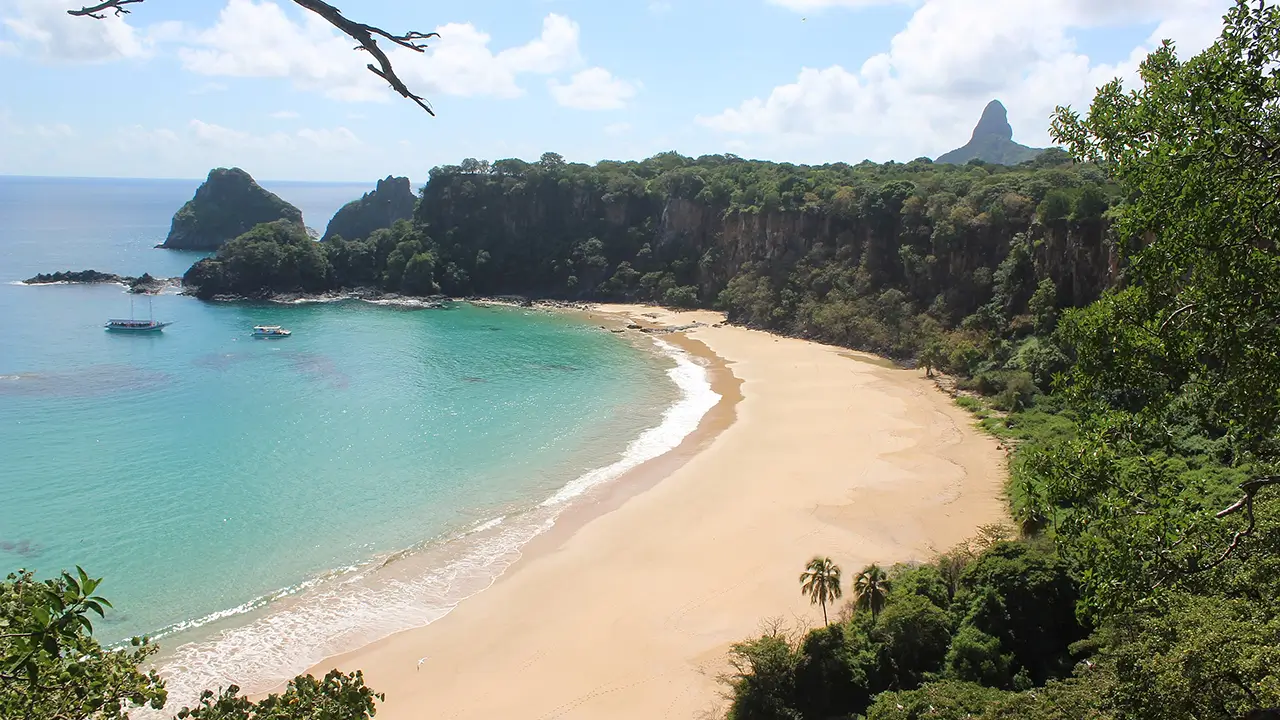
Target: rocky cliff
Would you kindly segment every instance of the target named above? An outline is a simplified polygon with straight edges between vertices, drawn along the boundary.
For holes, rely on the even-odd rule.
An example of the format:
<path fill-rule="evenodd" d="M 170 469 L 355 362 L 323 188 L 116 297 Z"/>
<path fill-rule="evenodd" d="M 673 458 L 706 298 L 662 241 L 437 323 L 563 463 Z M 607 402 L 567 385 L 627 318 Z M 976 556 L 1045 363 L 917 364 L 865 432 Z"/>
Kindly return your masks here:
<path fill-rule="evenodd" d="M 543 297 L 642 299 L 677 304 L 711 305 L 741 295 L 746 276 L 770 317 L 801 323 L 806 296 L 820 304 L 838 290 L 846 297 L 876 298 L 889 289 L 899 294 L 912 314 L 927 310 L 946 325 L 958 322 L 995 298 L 1002 266 L 1015 244 L 1026 249 L 1035 266 L 1024 272 L 1009 313 L 1025 312 L 1025 300 L 1041 279 L 1052 279 L 1064 304 L 1090 303 L 1115 278 L 1114 254 L 1101 222 L 1079 222 L 1054 215 L 1049 223 L 1039 220 L 1038 205 L 1066 203 L 1068 216 L 1080 187 L 1098 188 L 1097 170 L 1070 166 L 975 169 L 917 161 L 906 164 L 808 167 L 744 161 L 727 155 L 692 159 L 666 155 L 640 163 L 602 163 L 594 167 L 508 161 L 469 171 L 457 167 L 437 168 L 424 190 L 415 219 L 434 244 L 441 288 L 450 294 L 518 292 Z"/>
<path fill-rule="evenodd" d="M 968 143 L 962 147 L 944 154 L 937 158 L 936 163 L 964 164 L 976 158 L 988 163 L 1006 165 L 1013 165 L 1034 159 L 1043 149 L 1032 148 L 1012 142 L 1013 130 L 1007 119 L 1007 110 L 999 100 L 992 100 L 986 107 Z"/>
<path fill-rule="evenodd" d="M 193 198 L 174 215 L 168 237 L 160 247 L 172 249 L 212 251 L 261 223 L 284 220 L 303 226 L 302 214 L 297 208 L 258 185 L 248 173 L 239 168 L 218 168 L 210 171 L 207 179 L 197 190 Z"/>
<path fill-rule="evenodd" d="M 326 241 L 338 236 L 348 240 L 364 239 L 377 230 L 391 227 L 396 221 L 412 218 L 416 200 L 408 177 L 389 177 L 377 182 L 375 190 L 343 206 L 329 222 L 322 239 Z"/>

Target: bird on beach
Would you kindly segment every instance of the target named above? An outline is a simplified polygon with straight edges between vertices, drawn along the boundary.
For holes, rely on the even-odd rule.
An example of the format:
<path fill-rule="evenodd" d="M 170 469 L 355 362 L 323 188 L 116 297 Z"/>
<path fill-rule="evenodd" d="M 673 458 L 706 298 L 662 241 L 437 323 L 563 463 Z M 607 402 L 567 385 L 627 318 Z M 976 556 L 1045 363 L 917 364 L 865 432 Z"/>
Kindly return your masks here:
<path fill-rule="evenodd" d="M 417 669 L 420 670 L 420 668 L 424 662 L 428 659 L 428 656 L 424 656 L 417 661 Z"/>

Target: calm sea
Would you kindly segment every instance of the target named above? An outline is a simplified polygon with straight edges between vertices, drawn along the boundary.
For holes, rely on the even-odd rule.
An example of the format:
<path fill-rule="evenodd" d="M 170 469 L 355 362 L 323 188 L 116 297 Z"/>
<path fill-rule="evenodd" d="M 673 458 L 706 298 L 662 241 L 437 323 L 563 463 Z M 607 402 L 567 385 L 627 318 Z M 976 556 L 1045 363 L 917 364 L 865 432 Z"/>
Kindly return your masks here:
<path fill-rule="evenodd" d="M 715 401 L 702 368 L 672 347 L 625 339 L 572 317 L 504 308 L 407 309 L 356 302 L 313 304 L 210 304 L 174 294 L 135 299 L 133 312 L 175 322 L 155 337 L 112 335 L 101 329 L 105 319 L 129 314 L 131 297 L 118 286 L 22 286 L 16 282 L 39 272 L 88 268 L 124 274 L 179 275 L 201 255 L 153 249 L 199 181 L 0 178 L 0 572 L 29 567 L 44 576 L 77 565 L 106 578 L 101 590 L 118 608 L 97 629 L 106 642 L 143 634 L 159 637 L 174 708 L 204 688 L 236 682 L 249 691 L 269 687 L 328 656 L 440 617 L 463 598 L 485 588 L 566 505 L 627 469 L 676 445 Z M 308 224 L 321 230 L 336 208 L 370 188 L 363 185 L 262 183 L 301 209 Z M 295 333 L 283 341 L 255 341 L 247 334 L 254 324 L 283 324 Z"/>

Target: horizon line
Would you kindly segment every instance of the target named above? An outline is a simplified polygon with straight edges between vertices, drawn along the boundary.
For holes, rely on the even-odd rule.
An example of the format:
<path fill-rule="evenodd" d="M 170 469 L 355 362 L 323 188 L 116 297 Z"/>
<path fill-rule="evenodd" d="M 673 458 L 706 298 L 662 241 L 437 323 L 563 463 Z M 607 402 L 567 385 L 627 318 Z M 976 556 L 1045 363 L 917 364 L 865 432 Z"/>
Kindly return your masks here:
<path fill-rule="evenodd" d="M 7 179 L 40 180 L 106 180 L 129 181 L 178 181 L 203 183 L 208 177 L 191 178 L 179 177 L 110 176 L 76 175 L 44 175 L 12 174 L 0 172 L 0 180 Z M 374 185 L 384 177 L 373 180 L 305 180 L 272 178 L 264 179 L 253 178 L 256 183 L 290 183 L 328 185 L 346 185 L 365 184 Z"/>

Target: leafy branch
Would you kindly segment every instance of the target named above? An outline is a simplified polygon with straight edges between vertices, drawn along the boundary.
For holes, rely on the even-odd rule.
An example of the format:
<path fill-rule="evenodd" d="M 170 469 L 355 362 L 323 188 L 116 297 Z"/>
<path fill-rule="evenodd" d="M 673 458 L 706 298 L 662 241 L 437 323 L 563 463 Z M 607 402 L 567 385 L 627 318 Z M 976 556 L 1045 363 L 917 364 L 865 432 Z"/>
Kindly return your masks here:
<path fill-rule="evenodd" d="M 382 79 L 401 96 L 412 101 L 429 114 L 435 115 L 430 105 L 423 97 L 412 92 L 396 73 L 390 59 L 376 39 L 381 38 L 397 46 L 421 53 L 428 47 L 423 41 L 440 36 L 434 32 L 426 33 L 411 31 L 401 34 L 396 34 L 378 27 L 353 21 L 345 17 L 339 9 L 321 0 L 291 0 L 297 5 L 318 15 L 343 33 L 357 42 L 355 50 L 368 52 L 376 62 L 366 64 L 367 69 Z M 132 12 L 126 5 L 141 3 L 145 0 L 104 0 L 94 5 L 85 6 L 77 10 L 67 10 L 71 16 L 104 19 L 108 11 L 113 11 L 118 16 Z"/>

